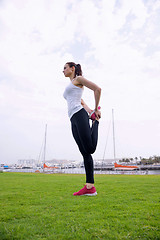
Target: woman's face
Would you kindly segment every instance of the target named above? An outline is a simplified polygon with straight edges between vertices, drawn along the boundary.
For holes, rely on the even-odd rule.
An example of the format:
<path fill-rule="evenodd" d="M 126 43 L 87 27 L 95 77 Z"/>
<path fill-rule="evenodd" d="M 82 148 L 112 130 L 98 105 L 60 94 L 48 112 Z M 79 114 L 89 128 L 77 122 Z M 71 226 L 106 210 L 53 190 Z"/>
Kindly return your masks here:
<path fill-rule="evenodd" d="M 65 76 L 66 77 L 70 77 L 73 72 L 73 67 L 70 67 L 67 63 L 66 65 L 65 63 L 63 72 Z"/>

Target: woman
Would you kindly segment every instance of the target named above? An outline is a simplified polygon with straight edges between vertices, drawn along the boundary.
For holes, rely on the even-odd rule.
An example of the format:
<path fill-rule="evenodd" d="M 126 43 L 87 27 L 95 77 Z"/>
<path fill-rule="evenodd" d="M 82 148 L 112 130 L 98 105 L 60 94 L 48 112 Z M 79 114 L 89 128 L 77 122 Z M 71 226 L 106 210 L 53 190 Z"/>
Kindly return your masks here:
<path fill-rule="evenodd" d="M 101 92 L 101 88 L 92 82 L 89 81 L 82 76 L 81 64 L 76 64 L 73 62 L 67 62 L 64 67 L 63 74 L 64 72 L 65 77 L 69 77 L 71 82 L 66 88 L 63 96 L 67 100 L 68 108 L 68 114 L 71 121 L 72 133 L 75 140 L 83 157 L 86 175 L 86 185 L 82 189 L 72 195 L 89 195 L 93 196 L 97 194 L 96 190 L 94 186 L 94 177 L 93 160 L 91 155 L 95 152 L 97 144 L 98 136 L 98 130 L 99 120 L 101 116 L 101 112 L 99 111 L 98 106 L 100 99 Z M 94 115 L 95 117 L 92 123 L 92 127 L 90 129 L 89 118 L 89 114 L 92 115 L 93 111 L 88 107 L 81 97 L 83 92 L 84 86 L 94 91 L 95 105 Z"/>

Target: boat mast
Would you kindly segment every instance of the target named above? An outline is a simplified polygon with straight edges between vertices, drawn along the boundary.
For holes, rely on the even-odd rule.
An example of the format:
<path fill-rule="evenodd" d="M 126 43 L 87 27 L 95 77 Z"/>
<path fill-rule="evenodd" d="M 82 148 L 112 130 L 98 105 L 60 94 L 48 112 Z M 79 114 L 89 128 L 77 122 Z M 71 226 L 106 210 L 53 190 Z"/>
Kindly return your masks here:
<path fill-rule="evenodd" d="M 47 129 L 47 125 L 46 123 L 45 129 L 45 133 L 44 146 L 44 150 L 43 163 L 43 173 L 44 171 L 44 167 L 46 155 L 46 143 Z"/>
<path fill-rule="evenodd" d="M 115 135 L 114 122 L 114 109 L 112 109 L 112 122 L 113 136 L 113 145 L 114 157 L 114 161 L 116 159 L 116 155 L 115 144 Z"/>

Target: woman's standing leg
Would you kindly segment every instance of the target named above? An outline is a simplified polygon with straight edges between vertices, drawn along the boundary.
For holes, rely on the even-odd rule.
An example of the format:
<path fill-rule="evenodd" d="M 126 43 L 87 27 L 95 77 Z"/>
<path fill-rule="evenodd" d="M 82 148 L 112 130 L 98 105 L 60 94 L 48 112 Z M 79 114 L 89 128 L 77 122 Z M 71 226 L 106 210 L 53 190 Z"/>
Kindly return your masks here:
<path fill-rule="evenodd" d="M 99 122 L 97 121 L 94 122 L 92 126 L 92 128 L 90 128 L 88 115 L 84 109 L 83 109 L 77 113 L 73 116 L 71 120 L 72 126 L 72 133 L 75 140 L 84 159 L 84 163 L 86 174 L 86 183 L 90 183 L 93 184 L 94 182 L 94 174 L 93 159 L 91 155 L 95 150 L 97 145 L 98 135 L 98 128 Z"/>
<path fill-rule="evenodd" d="M 72 133 L 75 140 L 81 153 L 83 157 L 85 170 L 86 174 L 86 183 L 92 183 L 93 185 L 94 181 L 94 168 L 93 159 L 91 155 L 92 154 L 86 153 L 86 152 L 84 148 L 82 142 L 81 144 L 81 139 L 80 139 L 76 125 L 72 124 Z"/>

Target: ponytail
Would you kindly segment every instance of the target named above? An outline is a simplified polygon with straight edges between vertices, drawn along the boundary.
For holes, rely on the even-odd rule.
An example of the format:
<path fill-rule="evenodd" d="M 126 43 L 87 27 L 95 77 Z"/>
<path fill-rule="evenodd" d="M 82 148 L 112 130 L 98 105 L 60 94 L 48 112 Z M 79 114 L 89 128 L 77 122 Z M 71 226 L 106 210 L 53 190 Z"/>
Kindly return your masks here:
<path fill-rule="evenodd" d="M 80 64 L 76 64 L 73 62 L 67 62 L 66 64 L 70 65 L 69 66 L 69 67 L 73 67 L 74 65 L 75 69 L 75 76 L 74 77 L 78 76 L 82 76 L 82 72 L 81 65 Z"/>

